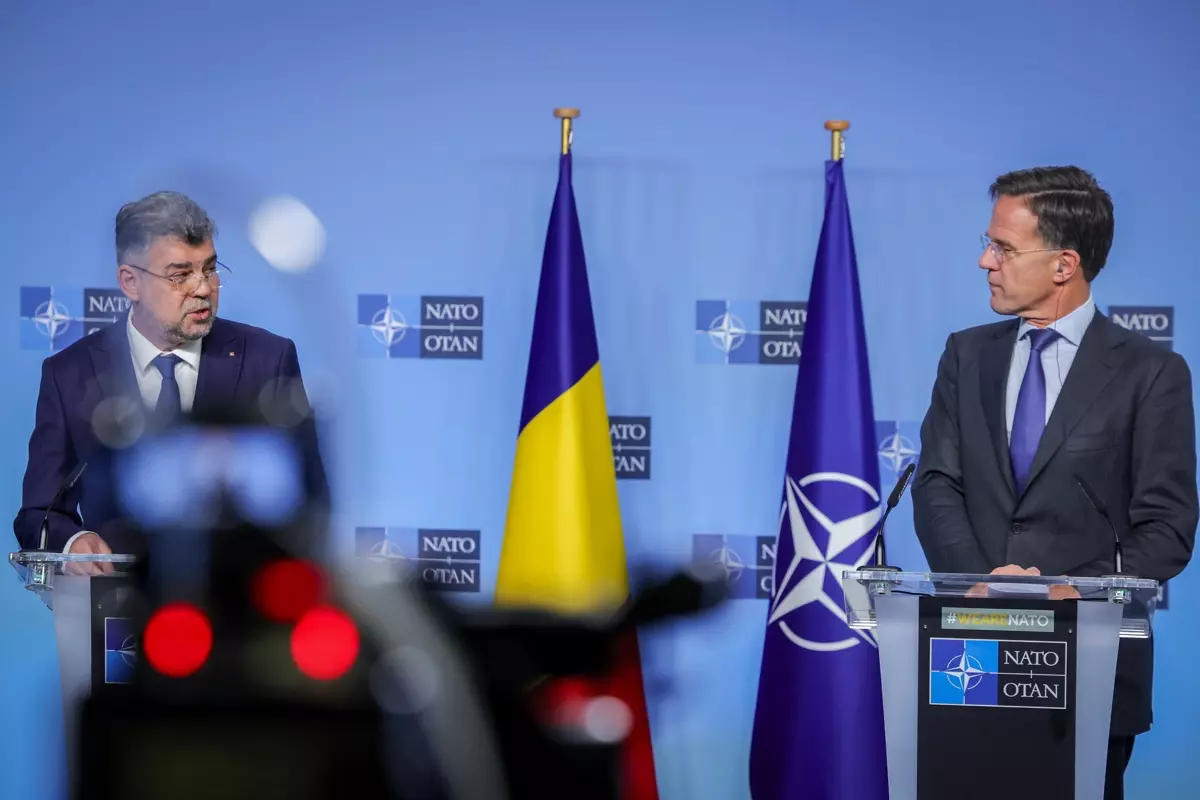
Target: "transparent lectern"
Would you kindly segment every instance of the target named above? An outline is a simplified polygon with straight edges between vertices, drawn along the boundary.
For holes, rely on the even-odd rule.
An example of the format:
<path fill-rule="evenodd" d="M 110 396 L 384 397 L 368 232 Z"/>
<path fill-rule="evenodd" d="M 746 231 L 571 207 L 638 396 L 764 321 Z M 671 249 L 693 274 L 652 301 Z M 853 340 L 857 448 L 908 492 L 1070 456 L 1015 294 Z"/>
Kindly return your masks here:
<path fill-rule="evenodd" d="M 124 684 L 132 677 L 137 642 L 129 622 L 124 589 L 129 579 L 128 572 L 136 562 L 136 556 L 123 554 L 98 555 L 88 554 L 67 554 L 35 550 L 10 553 L 9 560 L 23 580 L 26 588 L 38 595 L 53 614 L 62 688 L 67 764 L 74 768 L 73 752 L 78 704 L 92 691 L 93 680 L 110 684 Z M 102 575 L 75 574 L 86 564 L 106 564 L 112 571 Z"/>
<path fill-rule="evenodd" d="M 1159 582 L 1119 576 L 1097 578 L 914 573 L 882 568 L 844 572 L 845 609 L 849 627 L 872 634 L 878 646 L 881 671 L 890 800 L 925 800 L 1033 796 L 1102 800 L 1109 728 L 1119 646 L 1149 646 Z"/>

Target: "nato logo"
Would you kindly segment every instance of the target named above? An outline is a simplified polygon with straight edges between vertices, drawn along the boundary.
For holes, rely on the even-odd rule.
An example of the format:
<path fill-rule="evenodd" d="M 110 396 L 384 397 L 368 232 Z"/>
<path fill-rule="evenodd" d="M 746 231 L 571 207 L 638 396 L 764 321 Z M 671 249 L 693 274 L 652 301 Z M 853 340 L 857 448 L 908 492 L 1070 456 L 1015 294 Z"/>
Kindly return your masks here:
<path fill-rule="evenodd" d="M 137 637 L 130 619 L 123 618 L 105 617 L 104 622 L 104 683 L 109 684 L 127 684 L 132 682 L 136 664 L 138 644 Z"/>
<path fill-rule="evenodd" d="M 413 358 L 481 360 L 483 356 L 483 298 L 478 296 L 392 296 L 384 294 L 359 294 L 358 299 L 358 348 L 360 356 L 371 358 Z"/>
<path fill-rule="evenodd" d="M 696 304 L 696 318 L 695 325 L 697 362 L 703 364 L 760 364 L 793 365 L 798 364 L 807 314 L 807 301 L 746 301 L 700 300 Z"/>
<path fill-rule="evenodd" d="M 651 476 L 651 419 L 647 416 L 610 416 L 610 437 L 617 480 L 632 479 L 648 480 Z"/>
<path fill-rule="evenodd" d="M 880 461 L 881 476 L 886 484 L 893 483 L 909 465 L 918 462 L 920 439 L 919 423 L 886 420 L 876 422 L 876 439 L 878 443 L 878 454 Z M 889 482 L 886 477 L 890 473 L 894 476 Z"/>
<path fill-rule="evenodd" d="M 67 289 L 44 286 L 20 287 L 20 349 L 53 353 L 63 349 L 81 338 L 117 321 L 128 311 L 129 301 L 119 289 L 109 288 Z"/>
<path fill-rule="evenodd" d="M 1139 332 L 1168 349 L 1173 351 L 1174 327 L 1174 308 L 1170 306 L 1110 306 L 1108 310 L 1111 321 L 1127 329 Z"/>
<path fill-rule="evenodd" d="M 975 639 L 930 638 L 929 703 L 935 705 L 1047 709 L 1065 709 L 1067 700 L 1066 671 L 1066 643 L 1058 641 L 1028 641 Z"/>
<path fill-rule="evenodd" d="M 415 571 L 428 587 L 441 591 L 461 593 L 478 593 L 480 589 L 479 575 L 480 561 L 480 530 L 424 529 L 389 527 L 357 527 L 356 532 L 356 556 L 368 558 L 381 558 L 402 560 Z"/>
<path fill-rule="evenodd" d="M 773 572 L 775 563 L 776 541 L 774 537 L 765 536 L 707 534 L 693 535 L 693 562 L 719 564 L 725 571 L 730 599 L 770 599 L 773 592 Z"/>

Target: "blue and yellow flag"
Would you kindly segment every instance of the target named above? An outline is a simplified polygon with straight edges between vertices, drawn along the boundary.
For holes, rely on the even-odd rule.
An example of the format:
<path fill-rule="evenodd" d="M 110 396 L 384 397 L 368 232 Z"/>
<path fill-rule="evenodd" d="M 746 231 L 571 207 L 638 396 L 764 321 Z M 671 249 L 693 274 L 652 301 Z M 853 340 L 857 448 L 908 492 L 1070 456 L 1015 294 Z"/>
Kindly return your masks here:
<path fill-rule="evenodd" d="M 571 155 L 568 151 L 560 156 L 559 178 L 544 251 L 521 420 L 495 595 L 497 605 L 545 609 L 564 614 L 610 613 L 626 601 L 629 593 L 626 559 L 608 419 L 583 246 L 572 187 Z M 587 691 L 620 697 L 629 708 L 634 723 L 624 746 L 622 796 L 631 800 L 655 800 L 657 790 L 636 633 L 629 632 L 616 646 L 614 670 Z"/>
<path fill-rule="evenodd" d="M 571 183 L 571 154 L 561 155 L 559 180 L 545 245 L 516 455 L 496 588 L 496 603 L 546 608 L 568 613 L 613 611 L 628 595 L 627 569 L 607 412 L 583 246 Z"/>

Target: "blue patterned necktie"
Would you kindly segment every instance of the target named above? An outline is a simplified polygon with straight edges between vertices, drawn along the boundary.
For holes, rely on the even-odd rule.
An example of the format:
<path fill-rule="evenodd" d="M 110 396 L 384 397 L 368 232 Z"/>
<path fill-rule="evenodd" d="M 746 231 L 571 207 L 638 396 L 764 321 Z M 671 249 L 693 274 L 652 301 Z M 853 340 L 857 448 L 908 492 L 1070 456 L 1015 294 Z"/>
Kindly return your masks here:
<path fill-rule="evenodd" d="M 1030 344 L 1029 358 L 1017 400 L 1010 439 L 1010 456 L 1017 495 L 1023 494 L 1031 468 L 1046 422 L 1046 382 L 1040 352 L 1060 335 L 1057 331 L 1048 329 L 1034 329 L 1027 334 Z"/>
<path fill-rule="evenodd" d="M 183 360 L 175 354 L 161 354 L 153 359 L 151 363 L 158 370 L 162 377 L 161 387 L 154 413 L 155 419 L 161 424 L 167 424 L 175 420 L 181 411 L 181 401 L 180 390 L 175 375 L 175 366 Z"/>

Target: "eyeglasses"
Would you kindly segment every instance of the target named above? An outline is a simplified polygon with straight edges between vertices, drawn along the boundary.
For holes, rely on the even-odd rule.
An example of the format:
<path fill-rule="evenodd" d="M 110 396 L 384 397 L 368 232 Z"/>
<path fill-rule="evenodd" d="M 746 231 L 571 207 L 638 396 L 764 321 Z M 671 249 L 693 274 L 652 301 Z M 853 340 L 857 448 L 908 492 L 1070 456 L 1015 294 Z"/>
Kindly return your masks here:
<path fill-rule="evenodd" d="M 1007 258 L 1035 252 L 1053 252 L 1063 248 L 1042 248 L 1019 250 L 1009 248 L 1005 248 L 991 240 L 986 234 L 980 236 L 981 243 L 985 250 L 990 253 L 997 264 L 1003 264 Z"/>
<path fill-rule="evenodd" d="M 179 291 L 191 291 L 198 287 L 202 281 L 207 281 L 210 287 L 214 289 L 219 289 L 227 285 L 232 271 L 225 265 L 217 261 L 214 266 L 204 268 L 199 272 L 178 272 L 167 275 L 160 275 L 146 268 L 132 264 L 125 265 L 167 282 Z"/>

